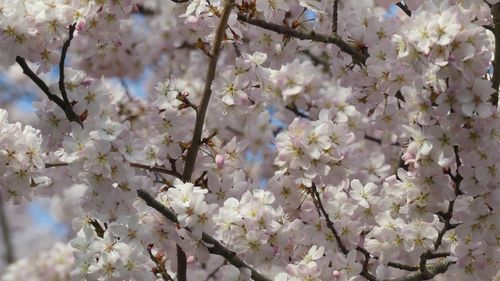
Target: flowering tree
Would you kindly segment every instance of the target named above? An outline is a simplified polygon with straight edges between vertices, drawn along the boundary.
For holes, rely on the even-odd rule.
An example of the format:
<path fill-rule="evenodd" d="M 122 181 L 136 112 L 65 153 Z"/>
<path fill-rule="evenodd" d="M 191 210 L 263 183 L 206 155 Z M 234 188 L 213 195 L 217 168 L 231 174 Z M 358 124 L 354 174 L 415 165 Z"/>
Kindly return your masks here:
<path fill-rule="evenodd" d="M 363 280 L 491 280 L 499 278 L 500 132 L 498 93 L 500 77 L 500 31 L 500 5 L 494 0 L 408 0 L 397 3 L 387 0 L 179 0 L 165 1 L 143 0 L 0 0 L 0 61 L 10 71 L 21 70 L 32 87 L 44 97 L 35 105 L 38 122 L 33 126 L 9 122 L 6 110 L 0 109 L 0 190 L 2 198 L 17 205 L 37 196 L 50 197 L 61 220 L 72 225 L 72 239 L 32 258 L 23 258 L 10 265 L 1 280 Z M 146 99 L 135 98 L 127 87 L 118 86 L 113 79 L 138 78 L 147 68 L 151 72 Z M 399 7 L 395 16 L 386 13 L 392 3 Z"/>

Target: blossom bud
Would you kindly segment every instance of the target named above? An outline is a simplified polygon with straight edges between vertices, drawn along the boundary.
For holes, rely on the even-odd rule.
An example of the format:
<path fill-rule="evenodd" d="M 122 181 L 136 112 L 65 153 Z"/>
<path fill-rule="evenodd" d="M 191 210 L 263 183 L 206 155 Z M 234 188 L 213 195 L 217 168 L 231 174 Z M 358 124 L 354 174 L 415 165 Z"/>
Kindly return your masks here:
<path fill-rule="evenodd" d="M 217 154 L 215 158 L 215 163 L 218 170 L 219 168 L 219 170 L 223 168 L 224 164 L 224 157 L 222 156 L 223 155 Z"/>

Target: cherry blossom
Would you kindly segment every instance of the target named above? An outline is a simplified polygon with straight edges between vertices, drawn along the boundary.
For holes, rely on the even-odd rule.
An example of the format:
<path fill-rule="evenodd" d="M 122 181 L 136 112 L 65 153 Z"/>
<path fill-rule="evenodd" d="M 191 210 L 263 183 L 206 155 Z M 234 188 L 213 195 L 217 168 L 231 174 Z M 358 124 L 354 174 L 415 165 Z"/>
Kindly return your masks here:
<path fill-rule="evenodd" d="M 17 123 L 10 104 L 0 103 L 0 198 L 5 206 L 22 205 L 40 197 L 67 231 L 59 244 L 24 256 L 13 254 L 22 247 L 2 235 L 6 261 L 0 280 L 296 280 L 497 280 L 499 275 L 498 225 L 500 124 L 498 107 L 499 69 L 500 7 L 498 1 L 419 0 L 409 1 L 216 0 L 212 1 L 97 0 L 79 1 L 44 0 L 0 1 L 0 65 L 15 88 L 28 89 L 34 97 L 34 120 Z M 12 212 L 6 218 L 18 220 Z"/>

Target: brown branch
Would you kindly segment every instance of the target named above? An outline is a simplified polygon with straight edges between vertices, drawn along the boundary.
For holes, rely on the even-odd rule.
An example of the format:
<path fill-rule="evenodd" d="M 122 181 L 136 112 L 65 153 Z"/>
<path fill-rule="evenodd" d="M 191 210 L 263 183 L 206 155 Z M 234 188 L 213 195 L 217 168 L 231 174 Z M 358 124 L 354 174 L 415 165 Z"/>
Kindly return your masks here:
<path fill-rule="evenodd" d="M 133 167 L 147 170 L 152 172 L 156 172 L 173 176 L 180 179 L 182 178 L 182 175 L 176 171 L 160 167 L 155 167 L 157 166 L 151 167 L 146 165 L 135 163 L 130 163 L 131 167 Z"/>
<path fill-rule="evenodd" d="M 130 166 L 133 167 L 147 170 L 152 172 L 156 172 L 173 176 L 180 179 L 183 178 L 181 174 L 175 170 L 170 170 L 165 168 L 159 167 L 155 167 L 157 166 L 151 167 L 146 165 L 135 163 L 130 162 Z M 68 166 L 68 163 L 45 163 L 45 168 L 58 167 Z"/>
<path fill-rule="evenodd" d="M 157 256 L 153 255 L 152 250 L 153 244 L 149 244 L 147 248 L 147 251 L 149 255 L 151 260 L 156 264 L 156 268 L 152 270 L 154 273 L 159 272 L 162 277 L 165 281 L 174 281 L 174 280 L 168 273 L 165 267 L 165 262 L 162 260 L 163 256 Z"/>
<path fill-rule="evenodd" d="M 453 261 L 446 261 L 446 262 L 438 264 L 427 266 L 427 268 L 428 276 L 423 276 L 425 275 L 421 272 L 415 273 L 410 275 L 398 278 L 384 280 L 387 281 L 418 281 L 429 280 L 433 278 L 438 274 L 446 272 L 449 266 L 455 263 L 457 263 Z"/>
<path fill-rule="evenodd" d="M 362 253 L 363 253 L 365 259 L 364 259 L 362 267 L 362 272 L 361 270 L 360 275 L 366 278 L 367 280 L 372 281 L 378 281 L 376 277 L 370 273 L 369 273 L 368 269 L 369 261 L 371 256 L 369 252 L 363 248 L 359 246 L 357 246 L 356 249 Z"/>
<path fill-rule="evenodd" d="M 22 69 L 24 74 L 30 78 L 44 93 L 49 99 L 55 103 L 59 108 L 63 110 L 68 120 L 72 122 L 75 122 L 83 126 L 82 122 L 73 110 L 71 104 L 66 104 L 63 99 L 58 96 L 53 94 L 49 89 L 46 83 L 37 75 L 33 72 L 26 62 L 24 58 L 17 56 L 15 60 Z"/>
<path fill-rule="evenodd" d="M 106 229 L 103 228 L 96 219 L 91 219 L 88 221 L 90 225 L 92 225 L 95 231 L 97 236 L 101 238 L 103 238 L 104 234 L 106 230 Z"/>
<path fill-rule="evenodd" d="M 177 264 L 177 279 L 180 281 L 187 281 L 187 258 L 185 253 L 178 243 L 176 246 Z"/>
<path fill-rule="evenodd" d="M 256 26 L 275 32 L 279 34 L 290 36 L 299 39 L 304 40 L 308 40 L 325 43 L 333 44 L 337 46 L 344 52 L 350 55 L 355 63 L 364 63 L 368 56 L 362 52 L 358 50 L 353 46 L 346 42 L 337 35 L 327 36 L 315 33 L 314 31 L 308 32 L 302 32 L 292 28 L 271 23 L 264 20 L 259 19 L 255 19 L 243 14 L 239 13 L 238 16 L 238 20 Z"/>
<path fill-rule="evenodd" d="M 292 112 L 298 117 L 308 119 L 310 120 L 310 117 L 306 114 L 300 111 L 294 103 L 293 103 L 289 105 L 284 106 L 286 107 L 284 108 Z"/>
<path fill-rule="evenodd" d="M 389 262 L 387 265 L 391 267 L 403 270 L 410 271 L 417 271 L 419 270 L 419 266 L 412 266 L 395 262 Z"/>
<path fill-rule="evenodd" d="M 10 231 L 9 224 L 7 218 L 5 214 L 4 202 L 2 197 L 0 197 L 0 226 L 2 230 L 2 236 L 5 248 L 5 264 L 7 265 L 13 263 L 15 259 L 14 256 L 14 252 L 12 243 L 10 235 Z"/>
<path fill-rule="evenodd" d="M 348 255 L 348 251 L 342 241 L 340 237 L 323 205 L 318 191 L 314 182 L 311 187 L 313 200 L 315 201 L 317 207 L 324 217 L 328 227 L 334 236 L 336 240 L 339 247 L 344 255 Z M 356 246 L 356 250 L 364 255 L 365 259 L 363 263 L 363 267 L 360 275 L 368 280 L 373 281 L 377 281 L 377 278 L 368 271 L 368 265 L 371 254 L 367 250 L 360 246 Z M 416 266 L 412 266 L 393 262 L 389 262 L 387 265 L 391 267 L 409 271 L 418 271 L 420 267 Z M 378 259 L 377 256 L 373 258 Z"/>
<path fill-rule="evenodd" d="M 59 79 L 58 84 L 60 92 L 66 105 L 70 105 L 70 102 L 67 96 L 64 79 L 65 81 L 65 75 L 64 71 L 65 67 L 65 61 L 67 53 L 73 37 L 76 25 L 76 23 L 74 23 L 69 26 L 69 35 L 68 39 L 64 42 L 62 49 L 61 54 L 59 65 Z"/>
<path fill-rule="evenodd" d="M 451 224 L 450 221 L 452 216 L 453 210 L 453 208 L 455 200 L 453 200 L 449 202 L 449 203 L 447 212 L 443 214 L 437 214 L 444 219 L 444 225 L 442 229 L 439 232 L 435 242 L 434 243 L 434 250 L 438 250 L 442 242 L 442 240 L 447 231 L 453 229 L 458 225 L 454 224 Z"/>
<path fill-rule="evenodd" d="M 498 97 L 499 95 L 498 90 L 500 83 L 500 3 L 492 5 L 491 11 L 493 18 L 493 32 L 495 39 L 495 51 L 494 55 L 493 68 L 492 87 L 494 88 L 495 92 L 492 94 L 491 99 L 493 105 L 496 106 L 498 105 Z"/>
<path fill-rule="evenodd" d="M 216 31 L 216 33 L 213 45 L 209 59 L 203 95 L 197 112 L 194 131 L 192 140 L 186 156 L 186 161 L 183 173 L 183 181 L 189 181 L 192 175 L 198 151 L 201 144 L 201 138 L 206 114 L 212 91 L 211 90 L 211 86 L 215 76 L 216 67 L 220 51 L 220 48 L 225 35 L 227 24 L 231 10 L 234 4 L 234 0 L 225 0 L 224 6 L 220 21 Z"/>
<path fill-rule="evenodd" d="M 455 228 L 459 224 L 450 223 L 453 215 L 453 211 L 455 200 L 449 202 L 449 203 L 446 213 L 440 212 L 436 213 L 444 223 L 443 228 L 439 231 L 438 236 L 434 244 L 434 250 L 437 251 L 441 244 L 443 238 L 447 231 Z M 459 154 L 459 148 L 458 144 L 453 146 L 455 156 L 456 168 L 456 176 L 453 176 L 450 171 L 447 172 L 454 184 L 455 192 L 456 197 L 461 194 L 460 187 L 461 183 L 463 179 L 459 172 L 459 167 L 462 165 Z"/>
<path fill-rule="evenodd" d="M 69 25 L 69 37 L 64 43 L 62 47 L 61 55 L 59 63 L 59 79 L 58 84 L 59 88 L 62 98 L 52 93 L 46 83 L 37 75 L 33 72 L 26 62 L 25 59 L 19 56 L 16 56 L 16 61 L 22 69 L 24 74 L 30 78 L 45 94 L 49 99 L 55 103 L 59 108 L 63 110 L 67 118 L 71 122 L 75 122 L 79 124 L 83 127 L 83 123 L 80 117 L 74 112 L 70 101 L 69 101 L 65 87 L 64 78 L 65 80 L 64 68 L 66 56 L 74 34 L 76 23 Z"/>
<path fill-rule="evenodd" d="M 401 2 L 397 2 L 395 5 L 399 7 L 404 13 L 410 17 L 412 16 L 412 12 L 411 11 L 406 4 L 405 4 Z"/>
<path fill-rule="evenodd" d="M 327 224 L 327 226 L 330 230 L 334 236 L 338 245 L 338 246 L 343 254 L 345 255 L 349 254 L 347 249 L 344 245 L 337 231 L 334 226 L 334 225 L 324 207 L 320 198 L 320 196 L 315 183 L 312 183 L 311 189 L 313 198 L 316 203 L 317 206 L 323 215 Z"/>
<path fill-rule="evenodd" d="M 332 34 L 336 35 L 337 34 L 338 18 L 338 4 L 339 0 L 334 0 L 333 5 L 332 23 Z"/>
<path fill-rule="evenodd" d="M 246 268 L 250 269 L 252 279 L 256 281 L 271 281 L 267 278 L 254 269 L 249 265 L 239 258 L 236 253 L 228 249 L 215 239 L 206 233 L 202 233 L 202 241 L 206 243 L 208 251 L 212 254 L 219 255 L 225 258 L 229 263 L 238 268 Z M 167 219 L 174 223 L 179 223 L 175 213 L 156 200 L 147 192 L 145 190 L 139 189 L 137 192 L 138 196 L 146 202 L 146 204 L 162 214 Z M 185 228 L 189 231 L 189 228 Z"/>
<path fill-rule="evenodd" d="M 68 163 L 45 163 L 45 168 L 58 167 L 68 166 Z"/>

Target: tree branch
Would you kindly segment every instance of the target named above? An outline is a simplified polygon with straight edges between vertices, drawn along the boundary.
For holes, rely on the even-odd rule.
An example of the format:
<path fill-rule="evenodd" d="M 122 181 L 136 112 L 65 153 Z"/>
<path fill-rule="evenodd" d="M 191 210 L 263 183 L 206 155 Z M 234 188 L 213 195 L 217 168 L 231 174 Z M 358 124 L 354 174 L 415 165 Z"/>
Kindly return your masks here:
<path fill-rule="evenodd" d="M 64 42 L 62 49 L 61 54 L 59 65 L 59 80 L 58 84 L 60 92 L 66 105 L 70 105 L 70 101 L 68 99 L 65 86 L 65 73 L 64 75 L 65 63 L 66 55 L 70 45 L 73 38 L 74 33 L 76 25 L 76 23 L 74 23 L 69 26 L 69 35 L 68 39 Z"/>
<path fill-rule="evenodd" d="M 285 106 L 285 110 L 286 109 L 292 112 L 298 117 L 308 119 L 310 120 L 310 117 L 306 114 L 300 111 L 294 103 L 292 103 L 290 104 Z"/>
<path fill-rule="evenodd" d="M 151 167 L 149 166 L 136 163 L 130 163 L 131 167 L 133 167 L 148 170 L 152 172 L 156 172 L 173 176 L 177 178 L 182 179 L 182 175 L 178 172 L 164 168 L 160 167 Z"/>
<path fill-rule="evenodd" d="M 404 13 L 410 17 L 411 17 L 412 13 L 411 11 L 406 4 L 404 4 L 401 2 L 397 2 L 395 5 L 399 7 Z"/>
<path fill-rule="evenodd" d="M 63 110 L 66 116 L 69 121 L 76 122 L 81 125 L 83 124 L 80 119 L 73 110 L 70 104 L 66 104 L 63 99 L 56 95 L 50 92 L 49 88 L 46 83 L 35 74 L 27 64 L 25 59 L 19 56 L 17 56 L 15 60 L 22 69 L 24 74 L 30 78 L 45 94 L 49 99 L 54 102 L 57 106 Z"/>
<path fill-rule="evenodd" d="M 177 264 L 177 279 L 180 281 L 187 281 L 187 258 L 185 253 L 178 243 L 176 246 Z"/>
<path fill-rule="evenodd" d="M 192 141 L 187 153 L 185 166 L 183 173 L 183 181 L 189 181 L 193 172 L 198 151 L 201 144 L 201 138 L 206 114 L 212 91 L 211 90 L 211 86 L 215 76 L 216 67 L 220 51 L 220 48 L 225 35 L 227 24 L 231 10 L 234 4 L 234 0 L 225 0 L 224 6 L 220 21 L 216 31 L 216 34 L 210 56 L 202 99 L 197 112 L 194 131 Z"/>
<path fill-rule="evenodd" d="M 393 262 L 389 262 L 387 265 L 391 267 L 403 270 L 410 271 L 418 271 L 419 269 L 419 267 L 417 266 L 412 266 L 404 264 Z"/>
<path fill-rule="evenodd" d="M 208 251 L 212 254 L 219 255 L 225 258 L 229 263 L 238 268 L 246 268 L 250 269 L 252 279 L 258 281 L 270 281 L 270 280 L 258 272 L 238 257 L 237 257 L 236 253 L 228 249 L 215 239 L 206 233 L 202 233 L 202 241 L 206 243 Z M 153 198 L 149 193 L 141 189 L 137 191 L 138 196 L 146 202 L 146 204 L 162 214 L 167 219 L 174 223 L 179 223 L 175 213 Z M 185 229 L 189 231 L 189 227 Z"/>
<path fill-rule="evenodd" d="M 162 260 L 163 256 L 155 256 L 152 252 L 153 243 L 147 246 L 147 251 L 149 255 L 151 260 L 156 264 L 156 268 L 152 270 L 156 273 L 157 271 L 162 277 L 165 281 L 174 281 L 174 280 L 168 273 L 165 267 L 165 262 Z"/>
<path fill-rule="evenodd" d="M 332 23 L 332 34 L 336 35 L 337 34 L 338 18 L 338 4 L 339 0 L 334 0 L 333 5 Z"/>
<path fill-rule="evenodd" d="M 323 35 L 312 32 L 302 32 L 292 28 L 271 23 L 264 20 L 251 18 L 249 16 L 239 13 L 238 14 L 238 20 L 256 26 L 275 32 L 279 34 L 286 35 L 299 39 L 304 40 L 308 40 L 325 43 L 333 44 L 337 46 L 344 52 L 350 55 L 355 63 L 364 63 L 368 56 L 357 49 L 336 35 L 328 36 Z"/>
<path fill-rule="evenodd" d="M 492 5 L 491 11 L 493 18 L 493 32 L 495 39 L 495 49 L 493 65 L 493 69 L 492 86 L 495 90 L 495 93 L 492 94 L 491 100 L 493 105 L 496 106 L 498 105 L 498 99 L 499 95 L 498 90 L 500 83 L 500 3 Z"/>
<path fill-rule="evenodd" d="M 415 273 L 410 275 L 394 279 L 388 279 L 384 281 L 418 281 L 429 280 L 441 273 L 443 273 L 447 271 L 448 267 L 457 262 L 450 261 L 446 261 L 446 262 L 434 265 L 428 266 L 427 268 L 428 276 L 423 276 L 425 275 L 421 272 Z"/>
<path fill-rule="evenodd" d="M 316 201 L 317 206 L 323 215 L 327 224 L 327 226 L 331 231 L 334 236 L 339 247 L 341 251 L 344 255 L 348 255 L 348 251 L 347 249 L 344 245 L 337 231 L 334 226 L 333 222 L 330 220 L 329 216 L 324 207 L 320 198 L 320 196 L 315 183 L 312 183 L 311 190 L 312 190 L 312 194 L 314 201 Z"/>

